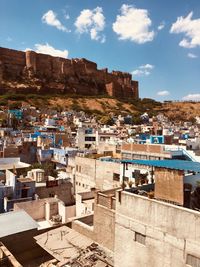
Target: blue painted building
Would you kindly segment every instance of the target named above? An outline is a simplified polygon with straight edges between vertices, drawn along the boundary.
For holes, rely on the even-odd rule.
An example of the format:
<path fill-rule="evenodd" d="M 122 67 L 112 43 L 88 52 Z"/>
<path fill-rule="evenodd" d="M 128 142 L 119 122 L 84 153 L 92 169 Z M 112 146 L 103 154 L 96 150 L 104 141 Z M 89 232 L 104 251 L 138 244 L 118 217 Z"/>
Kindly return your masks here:
<path fill-rule="evenodd" d="M 8 110 L 8 114 L 14 116 L 17 120 L 21 120 L 23 117 L 23 111 L 19 109 L 14 109 L 12 110 Z"/>
<path fill-rule="evenodd" d="M 161 136 L 152 136 L 151 134 L 150 139 L 150 143 L 153 144 L 164 144 L 164 136 L 159 135 Z"/>

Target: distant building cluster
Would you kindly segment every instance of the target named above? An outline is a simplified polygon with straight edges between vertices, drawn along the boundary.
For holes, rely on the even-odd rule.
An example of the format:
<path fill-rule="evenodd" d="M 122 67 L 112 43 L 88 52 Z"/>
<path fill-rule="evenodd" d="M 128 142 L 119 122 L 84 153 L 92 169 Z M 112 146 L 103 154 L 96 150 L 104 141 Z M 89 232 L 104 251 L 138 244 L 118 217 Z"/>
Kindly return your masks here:
<path fill-rule="evenodd" d="M 171 266 L 181 267 L 185 266 L 200 267 L 200 125 L 197 118 L 196 123 L 191 122 L 177 123 L 170 121 L 162 114 L 151 116 L 147 112 L 141 115 L 139 123 L 134 124 L 134 117 L 130 115 L 111 115 L 112 124 L 106 125 L 99 122 L 95 116 L 73 111 L 60 111 L 23 104 L 19 109 L 1 109 L 0 114 L 0 265 L 18 267 L 23 266 L 58 267 L 121 267 L 146 266 L 150 267 Z"/>

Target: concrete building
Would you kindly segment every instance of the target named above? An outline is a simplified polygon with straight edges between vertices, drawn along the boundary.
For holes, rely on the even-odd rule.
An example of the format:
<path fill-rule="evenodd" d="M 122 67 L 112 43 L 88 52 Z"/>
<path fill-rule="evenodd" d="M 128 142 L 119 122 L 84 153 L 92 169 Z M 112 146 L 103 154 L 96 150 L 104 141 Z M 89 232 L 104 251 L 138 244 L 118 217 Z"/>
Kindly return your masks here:
<path fill-rule="evenodd" d="M 96 188 L 97 189 L 101 190 L 105 190 L 114 188 L 119 187 L 120 181 L 120 163 L 114 162 L 102 161 L 98 159 L 86 157 L 82 157 L 78 156 L 75 159 L 76 168 L 75 171 L 75 188 L 77 193 L 80 192 L 86 192 Z"/>
<path fill-rule="evenodd" d="M 45 171 L 42 169 L 33 169 L 30 171 L 28 171 L 27 176 L 31 178 L 31 179 L 37 183 L 43 182 L 47 181 L 45 179 Z"/>
<path fill-rule="evenodd" d="M 88 191 L 90 192 L 86 192 L 78 193 L 76 195 L 76 216 L 79 217 L 85 215 L 93 214 L 94 208 L 94 203 L 95 191 Z"/>
<path fill-rule="evenodd" d="M 139 194 L 140 190 L 144 193 L 145 187 L 148 188 L 147 186 L 135 189 L 131 189 L 117 192 L 116 197 L 115 230 L 114 261 L 116 267 L 123 266 L 131 267 L 134 266 L 146 266 L 150 267 L 165 266 L 197 266 L 200 262 L 200 252 L 199 254 L 200 237 L 198 231 L 200 224 L 200 213 L 191 209 L 189 195 L 192 192 L 188 191 L 188 183 L 189 179 L 185 180 L 185 172 L 191 172 L 200 173 L 200 163 L 177 161 L 147 161 L 137 160 L 131 162 L 137 164 L 154 166 L 155 186 L 153 195 L 147 190 L 146 197 Z M 190 178 L 191 184 L 193 180 L 192 174 Z"/>
<path fill-rule="evenodd" d="M 115 259 L 114 258 L 115 267 L 119 267 L 123 266 L 130 267 L 134 266 L 153 267 L 163 266 L 170 267 L 198 266 L 200 262 L 200 250 L 199 252 L 200 240 L 199 232 L 200 224 L 200 213 L 192 210 L 180 207 L 167 203 L 151 199 L 138 195 L 123 191 L 118 193 L 116 200 L 115 245 L 114 251 Z"/>
<path fill-rule="evenodd" d="M 81 128 L 79 127 L 77 131 L 76 142 L 77 147 L 81 149 L 86 149 L 93 148 L 93 149 L 97 147 L 98 135 L 98 130 L 93 128 L 89 128 L 81 127 Z"/>
<path fill-rule="evenodd" d="M 115 193 L 117 189 L 113 190 L 99 191 L 95 193 L 94 214 L 87 214 L 79 218 L 75 218 L 72 222 L 72 228 L 78 232 L 86 236 L 99 244 L 105 248 L 109 249 L 110 251 L 114 251 L 115 229 Z"/>
<path fill-rule="evenodd" d="M 54 179 L 49 179 L 45 182 L 42 182 L 36 183 L 35 192 L 37 196 L 41 199 L 52 197 L 56 197 L 65 203 L 65 205 L 70 205 L 75 202 L 73 194 L 73 187 L 72 183 L 68 180 L 62 179 L 58 179 L 52 178 Z"/>
<path fill-rule="evenodd" d="M 158 161 L 148 161 L 136 160 L 131 162 L 134 164 L 149 165 L 154 167 L 154 172 L 155 184 L 146 185 L 135 188 L 114 191 L 110 190 L 101 192 L 97 192 L 94 208 L 94 213 L 93 220 L 89 220 L 90 216 L 78 219 L 72 222 L 72 228 L 78 232 L 85 235 L 114 252 L 114 266 L 119 267 L 124 266 L 128 267 L 137 266 L 156 267 L 162 265 L 168 267 L 198 266 L 200 259 L 200 253 L 199 249 L 200 243 L 200 237 L 199 233 L 200 223 L 200 216 L 199 209 L 188 205 L 188 182 L 190 178 L 191 187 L 195 185 L 194 174 L 200 173 L 200 164 L 194 162 L 174 161 L 170 160 Z M 187 172 L 193 173 L 189 178 Z M 151 190 L 155 190 L 153 194 Z"/>
<path fill-rule="evenodd" d="M 4 171 L 8 170 L 12 170 L 13 168 L 20 171 L 20 170 L 24 170 L 29 167 L 30 167 L 30 164 L 25 163 L 20 161 L 20 158 L 16 157 L 18 158 L 0 158 L 0 171 L 6 172 Z"/>
<path fill-rule="evenodd" d="M 25 202 L 15 203 L 14 206 L 14 211 L 16 211 L 23 210 L 33 218 L 38 224 L 38 229 L 40 230 L 67 223 L 72 218 L 76 216 L 76 210 L 75 206 L 73 202 L 72 203 L 67 205 L 63 202 L 57 198 L 47 198 L 43 199 L 39 199 Z"/>
<path fill-rule="evenodd" d="M 10 187 L 9 191 L 7 190 L 4 195 L 4 211 L 8 212 L 9 211 L 13 209 L 13 206 L 15 202 L 25 201 L 29 201 L 33 199 L 35 194 L 35 180 L 34 182 L 31 178 L 25 177 L 19 177 L 14 173 L 8 170 L 6 170 L 6 182 L 5 187 Z"/>
<path fill-rule="evenodd" d="M 124 159 L 134 159 L 153 160 L 157 160 L 168 159 L 172 158 L 172 156 L 169 151 L 165 151 L 164 146 L 158 145 L 151 145 L 135 144 L 131 143 L 133 144 L 122 144 L 121 152 L 123 160 Z"/>

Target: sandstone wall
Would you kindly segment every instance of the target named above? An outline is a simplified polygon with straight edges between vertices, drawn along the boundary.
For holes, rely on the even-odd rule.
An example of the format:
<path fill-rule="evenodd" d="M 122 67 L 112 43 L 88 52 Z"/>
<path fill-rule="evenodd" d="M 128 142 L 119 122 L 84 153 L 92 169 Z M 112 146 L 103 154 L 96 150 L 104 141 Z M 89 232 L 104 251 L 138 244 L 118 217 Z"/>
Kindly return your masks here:
<path fill-rule="evenodd" d="M 113 71 L 109 74 L 107 69 L 97 70 L 97 64 L 83 58 L 81 59 L 66 59 L 38 53 L 31 51 L 22 52 L 5 48 L 0 48 L 0 93 L 5 93 L 6 91 L 32 93 L 52 93 L 50 92 L 89 95 L 101 95 L 106 94 L 115 97 L 133 98 L 138 99 L 138 81 L 132 81 L 131 74 L 118 71 Z"/>

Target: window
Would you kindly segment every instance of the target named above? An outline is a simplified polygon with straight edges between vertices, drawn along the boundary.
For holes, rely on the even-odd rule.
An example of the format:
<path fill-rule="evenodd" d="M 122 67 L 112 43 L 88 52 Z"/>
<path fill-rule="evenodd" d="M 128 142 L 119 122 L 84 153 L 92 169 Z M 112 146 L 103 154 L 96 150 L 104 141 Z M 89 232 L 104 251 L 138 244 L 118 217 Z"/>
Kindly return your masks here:
<path fill-rule="evenodd" d="M 37 182 L 41 182 L 43 177 L 43 174 L 41 173 L 37 173 Z"/>
<path fill-rule="evenodd" d="M 85 141 L 96 141 L 96 138 L 94 137 L 85 137 Z"/>
<path fill-rule="evenodd" d="M 141 155 L 135 154 L 132 155 L 133 159 L 141 159 Z"/>
<path fill-rule="evenodd" d="M 191 266 L 194 267 L 199 267 L 200 265 L 200 258 L 194 256 L 189 254 L 187 254 L 186 263 L 186 264 Z"/>
<path fill-rule="evenodd" d="M 126 153 L 122 152 L 122 158 L 125 159 L 132 159 L 132 155 L 130 153 Z"/>
<path fill-rule="evenodd" d="M 113 173 L 113 180 L 116 181 L 120 181 L 120 175 L 116 173 Z"/>
<path fill-rule="evenodd" d="M 137 232 L 135 232 L 135 241 L 144 245 L 145 245 L 146 237 L 146 236 Z"/>

